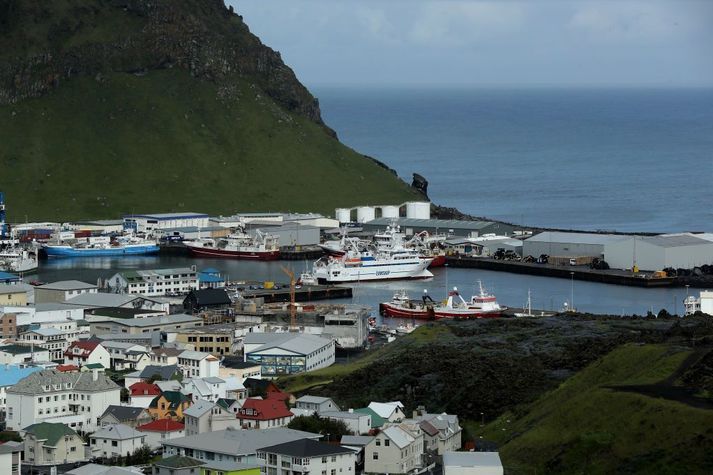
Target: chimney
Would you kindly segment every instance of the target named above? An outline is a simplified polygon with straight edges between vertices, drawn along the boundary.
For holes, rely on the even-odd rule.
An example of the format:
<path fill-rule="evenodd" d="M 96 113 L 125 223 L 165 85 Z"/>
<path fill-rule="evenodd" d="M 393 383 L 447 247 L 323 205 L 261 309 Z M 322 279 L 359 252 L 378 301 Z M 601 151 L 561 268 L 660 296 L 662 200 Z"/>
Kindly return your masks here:
<path fill-rule="evenodd" d="M 353 408 L 349 408 L 348 411 L 349 413 L 353 413 L 354 412 Z"/>
<path fill-rule="evenodd" d="M 99 371 L 97 368 L 93 368 L 92 371 L 92 379 L 93 381 L 97 381 L 98 379 L 98 375 Z"/>

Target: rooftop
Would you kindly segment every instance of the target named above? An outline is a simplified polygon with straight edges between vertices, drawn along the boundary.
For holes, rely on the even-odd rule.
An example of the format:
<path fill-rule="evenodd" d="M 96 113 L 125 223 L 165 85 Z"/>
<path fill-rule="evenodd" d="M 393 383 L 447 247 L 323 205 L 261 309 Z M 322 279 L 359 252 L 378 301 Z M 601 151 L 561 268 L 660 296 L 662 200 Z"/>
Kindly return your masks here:
<path fill-rule="evenodd" d="M 314 335 L 295 333 L 248 333 L 244 339 L 244 344 L 259 344 L 260 346 L 251 350 L 250 353 L 258 352 L 274 348 L 278 348 L 299 354 L 308 355 L 326 346 L 333 344 L 332 340 Z"/>
<path fill-rule="evenodd" d="M 142 437 L 145 435 L 124 424 L 112 424 L 107 426 L 106 426 L 99 429 L 92 434 L 92 437 L 117 440 L 124 440 Z"/>
<path fill-rule="evenodd" d="M 160 220 L 183 219 L 208 218 L 208 215 L 203 213 L 187 212 L 177 212 L 175 213 L 167 213 L 145 214 L 135 214 L 127 215 L 123 216 L 124 219 L 131 218 L 147 218 Z"/>
<path fill-rule="evenodd" d="M 42 370 L 38 367 L 21 367 L 17 365 L 0 365 L 0 387 L 12 386 L 22 379 L 33 373 Z"/>
<path fill-rule="evenodd" d="M 117 405 L 109 405 L 102 415 L 99 417 L 103 418 L 107 415 L 111 415 L 115 417 L 119 422 L 134 420 L 138 418 L 145 409 L 140 407 L 127 406 Z"/>
<path fill-rule="evenodd" d="M 149 327 L 170 324 L 195 323 L 202 322 L 202 319 L 188 314 L 174 314 L 170 315 L 166 315 L 129 319 L 120 319 L 112 318 L 112 322 L 118 325 L 133 327 Z"/>
<path fill-rule="evenodd" d="M 170 419 L 158 419 L 138 427 L 136 428 L 141 431 L 164 432 L 171 432 L 184 430 L 184 424 L 179 422 L 174 421 Z"/>
<path fill-rule="evenodd" d="M 23 354 L 33 353 L 35 349 L 31 345 L 27 345 L 9 344 L 11 345 L 0 346 L 0 352 L 7 353 L 14 355 Z M 37 348 L 37 351 L 47 351 L 40 348 Z"/>
<path fill-rule="evenodd" d="M 62 437 L 67 436 L 77 435 L 77 433 L 66 425 L 61 423 L 55 423 L 41 422 L 43 423 L 32 424 L 24 429 L 25 433 L 32 434 L 38 440 L 44 440 L 46 441 L 45 445 L 55 446 Z"/>
<path fill-rule="evenodd" d="M 261 449 L 261 451 L 296 457 L 317 457 L 342 454 L 355 454 L 352 450 L 341 446 L 329 444 L 309 439 L 301 439 L 267 447 Z"/>
<path fill-rule="evenodd" d="M 188 457 L 177 455 L 175 455 L 170 457 L 159 460 L 154 463 L 155 466 L 164 467 L 172 469 L 188 468 L 197 467 L 205 464 L 205 462 L 201 461 Z"/>
<path fill-rule="evenodd" d="M 443 466 L 468 467 L 503 467 L 498 452 L 446 452 L 443 456 Z"/>
<path fill-rule="evenodd" d="M 19 293 L 26 293 L 34 289 L 29 284 L 18 283 L 16 284 L 0 284 L 0 295 L 6 294 Z M 0 273 L 0 281 L 8 280 L 5 278 L 3 278 L 1 271 Z"/>
<path fill-rule="evenodd" d="M 390 224 L 395 220 L 397 225 L 404 227 L 412 227 L 417 228 L 421 227 L 436 228 L 445 231 L 449 229 L 456 229 L 479 230 L 497 223 L 490 221 L 475 221 L 453 220 L 431 219 L 399 218 L 385 218 L 381 217 L 364 223 L 365 225 L 374 226 L 381 226 L 385 227 Z"/>
<path fill-rule="evenodd" d="M 64 373 L 53 370 L 42 370 L 33 373 L 21 380 L 15 385 L 7 390 L 8 393 L 36 394 L 45 392 L 46 387 L 51 391 L 59 388 L 66 389 L 70 384 L 72 389 L 95 392 L 101 391 L 118 390 L 121 388 L 103 373 L 99 373 L 94 381 L 94 374 L 90 372 L 70 373 Z"/>
<path fill-rule="evenodd" d="M 149 310 L 132 308 L 116 307 L 103 307 L 101 308 L 97 308 L 85 311 L 85 314 L 103 317 L 118 318 L 127 319 L 142 318 L 141 315 L 158 313 L 156 310 Z"/>
<path fill-rule="evenodd" d="M 233 456 L 254 454 L 261 448 L 304 438 L 319 439 L 322 435 L 285 428 L 272 428 L 268 429 L 255 429 L 251 430 L 229 429 L 204 433 L 192 436 L 178 438 L 162 441 L 163 445 L 167 446 L 182 447 Z"/>
<path fill-rule="evenodd" d="M 555 232 L 547 231 L 534 235 L 525 241 L 538 242 L 569 243 L 576 244 L 585 244 L 602 245 L 626 239 L 630 236 L 598 233 Z"/>
<path fill-rule="evenodd" d="M 59 281 L 38 286 L 37 289 L 57 290 L 64 291 L 74 290 L 95 289 L 98 287 L 94 284 L 91 284 L 84 282 L 76 280 L 67 280 L 65 281 Z"/>
<path fill-rule="evenodd" d="M 681 233 L 677 234 L 670 234 L 646 237 L 641 238 L 641 241 L 658 247 L 668 248 L 701 245 L 713 245 L 709 240 L 699 237 L 689 233 Z"/>

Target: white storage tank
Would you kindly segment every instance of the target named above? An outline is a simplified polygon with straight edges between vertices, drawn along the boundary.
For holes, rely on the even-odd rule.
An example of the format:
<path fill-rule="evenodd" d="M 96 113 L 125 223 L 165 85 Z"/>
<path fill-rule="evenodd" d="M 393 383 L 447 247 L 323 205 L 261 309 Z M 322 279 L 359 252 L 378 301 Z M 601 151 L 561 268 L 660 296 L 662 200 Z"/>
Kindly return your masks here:
<path fill-rule="evenodd" d="M 374 220 L 375 218 L 375 208 L 370 206 L 362 206 L 357 208 L 357 222 L 362 223 Z"/>
<path fill-rule="evenodd" d="M 382 217 L 385 218 L 398 218 L 399 216 L 399 206 L 388 205 L 386 206 L 382 206 L 381 209 Z"/>
<path fill-rule="evenodd" d="M 337 208 L 335 211 L 335 217 L 339 222 L 340 223 L 347 223 L 351 222 L 351 210 L 347 208 Z"/>
<path fill-rule="evenodd" d="M 430 219 L 430 202 L 406 202 L 406 217 L 412 219 Z"/>

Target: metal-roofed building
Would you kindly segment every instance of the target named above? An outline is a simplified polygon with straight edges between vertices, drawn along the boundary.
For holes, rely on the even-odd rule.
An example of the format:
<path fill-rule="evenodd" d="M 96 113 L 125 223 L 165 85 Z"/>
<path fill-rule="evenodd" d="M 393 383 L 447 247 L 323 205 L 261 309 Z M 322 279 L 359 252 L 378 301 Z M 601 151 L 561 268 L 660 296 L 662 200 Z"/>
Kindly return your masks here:
<path fill-rule="evenodd" d="M 548 231 L 540 233 L 529 238 L 524 241 L 522 251 L 524 256 L 530 256 L 537 257 L 543 254 L 550 256 L 567 257 L 594 257 L 601 258 L 604 254 L 605 245 L 626 239 L 628 236 L 620 235 L 593 233 L 559 232 Z"/>
<path fill-rule="evenodd" d="M 313 335 L 294 333 L 281 334 L 277 333 L 248 333 L 244 339 L 244 354 L 245 361 L 260 363 L 263 377 L 276 377 L 280 375 L 306 372 L 330 366 L 334 363 L 336 346 L 333 340 Z"/>
<path fill-rule="evenodd" d="M 35 287 L 35 304 L 58 302 L 62 302 L 82 294 L 89 293 L 98 293 L 98 288 L 96 285 L 75 280 L 65 280 L 46 284 Z"/>
<path fill-rule="evenodd" d="M 180 212 L 178 213 L 137 214 L 123 216 L 123 223 L 124 229 L 132 230 L 136 232 L 145 232 L 163 229 L 193 226 L 200 227 L 207 227 L 209 219 L 208 214 L 189 212 Z"/>
<path fill-rule="evenodd" d="M 505 472 L 501 461 L 498 452 L 448 452 L 443 455 L 443 475 L 501 475 Z"/>
<path fill-rule="evenodd" d="M 201 326 L 204 321 L 200 318 L 185 314 L 174 314 L 170 315 L 155 316 L 142 318 L 116 318 L 95 316 L 96 319 L 90 322 L 90 333 L 94 335 L 109 333 L 116 333 L 139 334 L 144 333 L 174 331 L 178 329 L 197 326 Z"/>
<path fill-rule="evenodd" d="M 386 218 L 382 217 L 366 222 L 362 225 L 364 231 L 374 232 L 383 230 L 389 225 L 395 222 L 407 236 L 413 235 L 425 230 L 430 234 L 443 234 L 449 237 L 477 237 L 489 234 L 493 234 L 505 236 L 511 236 L 514 234 L 515 226 L 503 223 L 488 221 L 478 221 L 427 219 L 401 218 Z"/>
<path fill-rule="evenodd" d="M 147 270 L 129 270 L 116 273 L 108 280 L 107 284 L 112 291 L 117 293 L 140 294 L 148 296 L 182 295 L 199 288 L 197 273 L 195 266 L 191 267 Z"/>
<path fill-rule="evenodd" d="M 636 266 L 642 270 L 652 271 L 661 270 L 668 267 L 689 269 L 699 266 L 713 264 L 713 240 L 690 233 L 678 233 L 653 236 L 630 236 L 623 240 L 610 243 L 605 247 L 604 256 L 608 264 L 613 268 L 627 269 Z"/>

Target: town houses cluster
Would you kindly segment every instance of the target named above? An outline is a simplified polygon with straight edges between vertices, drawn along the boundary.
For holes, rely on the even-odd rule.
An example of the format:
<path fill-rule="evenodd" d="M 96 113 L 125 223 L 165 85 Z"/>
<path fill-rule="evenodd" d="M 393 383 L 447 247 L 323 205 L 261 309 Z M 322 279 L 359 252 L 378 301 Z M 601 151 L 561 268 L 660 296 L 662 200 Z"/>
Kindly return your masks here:
<path fill-rule="evenodd" d="M 0 284 L 0 415 L 6 432 L 18 436 L 0 445 L 1 474 L 48 473 L 131 475 L 139 474 L 176 475 L 301 474 L 343 475 L 363 473 L 425 473 L 440 464 L 445 473 L 503 473 L 497 452 L 462 452 L 462 429 L 456 414 L 430 413 L 422 407 L 408 409 L 400 401 L 374 401 L 362 407 L 345 407 L 342 402 L 316 395 L 287 393 L 278 386 L 276 376 L 312 371 L 335 364 L 335 339 L 305 332 L 269 332 L 259 320 L 242 322 L 227 318 L 226 305 L 219 288 L 192 288 L 182 301 L 133 293 L 102 292 L 97 285 L 78 281 L 64 281 L 34 286 L 11 281 Z M 338 423 L 344 430 L 339 435 L 298 430 L 293 420 L 311 418 Z"/>

